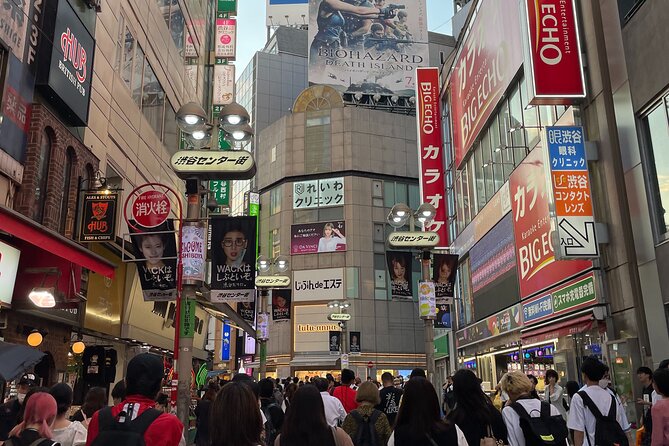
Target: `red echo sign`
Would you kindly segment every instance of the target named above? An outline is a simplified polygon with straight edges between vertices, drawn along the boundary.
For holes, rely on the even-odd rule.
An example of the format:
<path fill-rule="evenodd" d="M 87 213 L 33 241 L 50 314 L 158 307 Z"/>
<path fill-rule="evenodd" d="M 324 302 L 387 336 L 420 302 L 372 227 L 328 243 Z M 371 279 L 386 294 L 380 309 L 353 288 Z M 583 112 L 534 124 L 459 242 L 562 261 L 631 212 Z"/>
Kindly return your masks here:
<path fill-rule="evenodd" d="M 445 198 L 443 143 L 439 92 L 440 88 L 438 68 L 416 68 L 416 82 L 418 141 L 418 147 L 420 178 L 420 193 L 422 202 L 432 204 L 436 209 L 436 215 L 433 223 L 426 230 L 437 232 L 440 238 L 439 247 L 445 247 L 449 246 L 448 237 L 447 212 Z"/>
<path fill-rule="evenodd" d="M 145 228 L 153 228 L 159 226 L 166 221 L 170 213 L 171 206 L 167 195 L 160 191 L 154 190 L 150 190 L 141 193 L 134 202 L 132 206 L 132 216 L 136 223 Z"/>
<path fill-rule="evenodd" d="M 582 66 L 580 36 L 579 37 L 575 0 L 525 0 L 527 19 L 527 37 L 529 41 L 529 54 L 526 54 L 526 66 L 531 67 L 532 76 L 528 76 L 529 91 L 533 96 L 529 99 L 532 105 L 568 105 L 574 103 L 575 99 L 584 98 L 586 94 L 583 70 Z"/>

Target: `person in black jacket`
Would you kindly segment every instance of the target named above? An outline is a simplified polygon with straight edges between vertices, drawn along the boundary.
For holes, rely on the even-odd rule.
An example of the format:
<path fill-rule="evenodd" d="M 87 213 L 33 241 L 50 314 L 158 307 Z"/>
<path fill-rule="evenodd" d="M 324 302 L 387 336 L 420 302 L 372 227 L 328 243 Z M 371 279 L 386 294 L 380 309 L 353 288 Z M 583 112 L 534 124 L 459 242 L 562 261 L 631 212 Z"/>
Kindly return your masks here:
<path fill-rule="evenodd" d="M 272 429 L 268 429 L 266 423 L 266 435 L 270 438 L 266 438 L 266 444 L 273 444 L 276 437 L 281 430 L 284 419 L 284 415 L 283 411 L 276 401 L 273 396 L 274 392 L 274 382 L 269 377 L 258 381 L 261 406 L 261 409 L 267 419 L 267 424 L 271 423 L 271 427 L 273 427 L 273 434 L 271 433 Z"/>
<path fill-rule="evenodd" d="M 208 385 L 207 390 L 201 400 L 197 404 L 195 409 L 196 421 L 196 434 L 195 441 L 197 446 L 210 446 L 210 415 L 211 405 L 219 391 L 220 387 L 216 381 L 210 381 Z"/>
<path fill-rule="evenodd" d="M 468 444 L 473 445 L 479 445 L 481 439 L 488 436 L 488 429 L 490 428 L 495 438 L 507 444 L 507 430 L 500 412 L 494 406 L 491 400 L 481 389 L 481 380 L 470 370 L 464 369 L 456 372 L 453 376 L 453 387 L 455 406 L 447 418 L 458 426 L 465 434 Z"/>
<path fill-rule="evenodd" d="M 27 373 L 22 376 L 17 385 L 17 396 L 8 401 L 0 406 L 0 441 L 3 441 L 7 439 L 10 431 L 21 421 L 20 419 L 25 402 L 25 397 L 30 390 L 36 386 L 36 376 L 32 373 Z"/>

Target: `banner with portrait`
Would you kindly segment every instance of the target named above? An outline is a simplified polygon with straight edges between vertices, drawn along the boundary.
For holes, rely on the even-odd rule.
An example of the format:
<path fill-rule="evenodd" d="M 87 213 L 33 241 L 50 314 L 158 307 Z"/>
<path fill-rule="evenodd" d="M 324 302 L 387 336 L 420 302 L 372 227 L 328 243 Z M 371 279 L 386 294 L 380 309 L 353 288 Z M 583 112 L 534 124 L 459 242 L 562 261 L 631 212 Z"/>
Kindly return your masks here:
<path fill-rule="evenodd" d="M 340 355 L 341 340 L 341 335 L 343 334 L 339 331 L 329 331 L 329 349 L 330 355 Z"/>
<path fill-rule="evenodd" d="M 452 328 L 451 321 L 450 304 L 445 302 L 439 303 L 439 301 L 436 305 L 437 309 L 437 314 L 436 318 L 434 322 L 434 327 L 437 328 L 449 329 Z"/>
<path fill-rule="evenodd" d="M 349 335 L 349 351 L 350 355 L 361 355 L 361 337 L 359 331 L 352 332 L 351 331 Z"/>
<path fill-rule="evenodd" d="M 255 323 L 255 301 L 250 301 L 248 302 L 239 302 L 237 305 L 237 311 L 240 317 L 247 322 L 251 324 Z"/>
<path fill-rule="evenodd" d="M 211 301 L 215 303 L 230 302 L 254 302 L 255 296 L 256 255 L 255 251 L 256 241 L 256 225 L 257 219 L 253 217 L 235 217 L 217 216 L 211 218 L 211 257 L 212 261 L 211 284 Z"/>
<path fill-rule="evenodd" d="M 327 85 L 343 93 L 361 93 L 408 97 L 415 96 L 415 68 L 429 66 L 429 57 L 426 0 L 406 0 L 353 2 L 318 0 L 309 0 L 309 30 L 308 40 L 310 45 L 308 78 L 311 84 Z M 351 12 L 351 8 L 359 9 L 355 14 Z"/>
<path fill-rule="evenodd" d="M 435 290 L 437 302 L 440 302 L 441 300 L 454 297 L 454 291 L 459 259 L 458 255 L 442 254 L 434 254 L 433 259 L 433 280 L 435 284 Z"/>
<path fill-rule="evenodd" d="M 144 228 L 133 220 L 129 220 L 130 236 L 134 247 L 138 273 L 145 301 L 167 301 L 176 299 L 177 293 L 176 287 L 177 269 L 177 251 L 173 220 L 168 218 L 162 225 L 152 228 Z"/>
<path fill-rule="evenodd" d="M 391 293 L 392 298 L 403 299 L 413 299 L 412 274 L 412 256 L 411 252 L 395 251 L 387 251 L 386 256 L 388 270 L 390 275 Z"/>
<path fill-rule="evenodd" d="M 296 224 L 291 226 L 291 255 L 321 253 L 328 252 L 347 251 L 345 221 L 337 221 L 302 224 Z"/>
<path fill-rule="evenodd" d="M 272 317 L 273 321 L 286 321 L 291 319 L 291 297 L 292 289 L 272 289 Z"/>

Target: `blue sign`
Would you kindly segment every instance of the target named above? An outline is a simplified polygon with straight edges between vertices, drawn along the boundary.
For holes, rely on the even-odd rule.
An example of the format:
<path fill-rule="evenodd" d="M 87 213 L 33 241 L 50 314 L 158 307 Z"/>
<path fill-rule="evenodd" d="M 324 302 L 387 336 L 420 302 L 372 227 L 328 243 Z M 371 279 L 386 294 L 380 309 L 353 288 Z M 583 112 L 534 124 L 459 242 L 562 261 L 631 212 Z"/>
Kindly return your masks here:
<path fill-rule="evenodd" d="M 534 321 L 551 315 L 553 312 L 552 294 L 548 294 L 540 298 L 531 302 L 523 304 L 522 308 L 523 314 L 523 321 L 526 323 Z"/>
<path fill-rule="evenodd" d="M 546 127 L 548 147 L 550 162 L 550 168 L 554 171 L 583 171 L 587 170 L 587 160 L 585 150 L 585 141 L 583 128 L 576 126 L 555 126 L 553 127 Z"/>
<path fill-rule="evenodd" d="M 230 360 L 230 353 L 231 331 L 231 327 L 227 324 L 223 324 L 222 335 L 222 343 L 221 360 L 226 361 Z"/>

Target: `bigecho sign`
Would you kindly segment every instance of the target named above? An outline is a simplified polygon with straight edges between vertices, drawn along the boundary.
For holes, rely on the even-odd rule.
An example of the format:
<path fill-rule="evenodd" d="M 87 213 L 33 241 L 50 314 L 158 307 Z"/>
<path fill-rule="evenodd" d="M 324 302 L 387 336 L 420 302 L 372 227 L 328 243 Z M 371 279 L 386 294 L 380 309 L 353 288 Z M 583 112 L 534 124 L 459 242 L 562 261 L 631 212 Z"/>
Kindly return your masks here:
<path fill-rule="evenodd" d="M 514 1 L 487 0 L 478 3 L 479 10 L 467 32 L 467 36 L 460 50 L 450 76 L 450 104 L 452 113 L 453 141 L 455 152 L 455 164 L 459 167 L 486 122 L 489 118 L 523 62 L 519 14 Z"/>
<path fill-rule="evenodd" d="M 586 94 L 584 76 L 581 57 L 581 48 L 575 0 L 525 0 L 525 7 L 527 22 L 527 34 L 529 54 L 526 54 L 526 66 L 530 67 L 531 76 L 526 76 L 529 82 L 528 91 L 531 95 L 530 103 L 534 105 L 566 105 L 573 104 L 575 99 L 584 98 Z"/>
<path fill-rule="evenodd" d="M 416 68 L 417 121 L 420 180 L 420 190 L 422 202 L 432 204 L 436 209 L 436 216 L 432 224 L 425 229 L 429 231 L 438 232 L 440 241 L 439 246 L 445 247 L 449 246 L 448 237 L 447 214 L 445 199 L 445 184 L 443 176 L 444 168 L 442 130 L 440 108 L 440 95 L 439 68 Z"/>
<path fill-rule="evenodd" d="M 592 262 L 580 260 L 556 261 L 551 236 L 551 220 L 549 212 L 549 192 L 547 188 L 547 170 L 545 150 L 538 149 L 532 151 L 515 170 L 510 177 L 510 183 L 516 254 L 521 300 L 532 296 L 566 279 L 592 268 Z"/>

